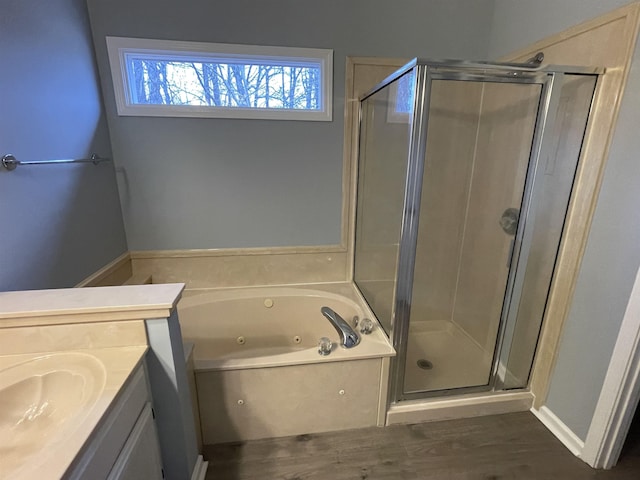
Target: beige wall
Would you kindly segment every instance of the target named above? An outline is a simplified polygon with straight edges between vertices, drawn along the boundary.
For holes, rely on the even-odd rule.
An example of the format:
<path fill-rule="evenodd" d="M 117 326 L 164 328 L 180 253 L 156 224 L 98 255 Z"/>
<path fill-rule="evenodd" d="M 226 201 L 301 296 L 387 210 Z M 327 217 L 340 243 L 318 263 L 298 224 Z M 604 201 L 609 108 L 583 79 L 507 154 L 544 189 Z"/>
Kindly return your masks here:
<path fill-rule="evenodd" d="M 412 311 L 412 322 L 424 320 L 453 320 L 490 354 L 493 350 L 508 273 L 507 262 L 512 238 L 504 233 L 498 223 L 503 211 L 508 207 L 520 208 L 540 89 L 537 85 L 489 84 L 435 81 L 432 89 L 427 154 L 423 185 Z"/>
<path fill-rule="evenodd" d="M 535 213 L 530 216 L 528 222 L 533 224 L 532 245 L 524 279 L 522 294 L 517 314 L 517 322 L 514 326 L 513 339 L 508 361 L 503 360 L 511 377 L 519 382 L 526 382 L 530 370 L 545 309 L 547 297 L 556 261 L 559 244 L 564 225 L 567 208 L 579 159 L 596 80 L 589 76 L 575 75 L 565 77 L 565 82 L 562 88 L 557 115 L 554 121 L 554 127 L 548 138 L 549 152 L 541 158 L 540 168 L 544 170 L 536 196 L 537 203 Z"/>
<path fill-rule="evenodd" d="M 508 266 L 510 246 L 513 237 L 506 234 L 499 225 L 501 215 L 507 207 L 520 209 L 535 125 L 540 86 L 513 84 L 485 84 L 472 177 L 467 207 L 453 320 L 491 355 L 494 348 L 509 271 Z"/>
<path fill-rule="evenodd" d="M 452 320 L 460 258 L 462 249 L 465 217 L 469 199 L 469 191 L 473 167 L 482 94 L 481 85 L 458 82 L 434 81 L 432 90 L 429 117 L 427 148 L 420 209 L 420 219 L 416 255 L 412 307 L 412 323 L 427 320 Z"/>

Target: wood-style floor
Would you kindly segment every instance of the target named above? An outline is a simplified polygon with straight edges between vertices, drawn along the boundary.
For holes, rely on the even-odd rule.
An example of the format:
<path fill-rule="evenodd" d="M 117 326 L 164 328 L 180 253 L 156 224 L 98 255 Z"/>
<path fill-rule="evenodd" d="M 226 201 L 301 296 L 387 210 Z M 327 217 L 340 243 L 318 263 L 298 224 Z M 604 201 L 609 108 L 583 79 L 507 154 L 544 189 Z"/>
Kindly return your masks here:
<path fill-rule="evenodd" d="M 551 479 L 566 480 L 591 479 L 640 480 L 640 436 L 630 435 L 618 465 L 610 471 L 594 470 L 573 455 L 529 412 L 419 424 L 375 428 L 252 441 L 234 444 L 212 445 L 205 447 L 205 458 L 210 461 L 206 480 L 243 480 L 247 479 L 276 480 L 415 480 L 419 479 L 452 480 L 472 479 L 485 480 L 507 480 Z"/>

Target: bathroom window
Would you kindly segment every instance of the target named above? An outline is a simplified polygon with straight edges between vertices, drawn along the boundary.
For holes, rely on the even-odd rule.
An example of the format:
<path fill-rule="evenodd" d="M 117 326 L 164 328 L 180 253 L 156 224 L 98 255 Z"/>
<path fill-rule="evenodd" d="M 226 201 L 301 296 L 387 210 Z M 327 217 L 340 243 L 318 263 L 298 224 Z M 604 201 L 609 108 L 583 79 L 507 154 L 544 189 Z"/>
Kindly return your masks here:
<path fill-rule="evenodd" d="M 401 77 L 390 85 L 389 92 L 389 107 L 387 111 L 387 122 L 392 123 L 409 123 L 410 116 L 412 112 L 415 95 L 415 75 L 413 70 Z"/>
<path fill-rule="evenodd" d="M 221 44 L 114 37 L 106 37 L 118 113 L 123 116 L 202 117 L 328 121 L 332 120 L 332 50 Z"/>

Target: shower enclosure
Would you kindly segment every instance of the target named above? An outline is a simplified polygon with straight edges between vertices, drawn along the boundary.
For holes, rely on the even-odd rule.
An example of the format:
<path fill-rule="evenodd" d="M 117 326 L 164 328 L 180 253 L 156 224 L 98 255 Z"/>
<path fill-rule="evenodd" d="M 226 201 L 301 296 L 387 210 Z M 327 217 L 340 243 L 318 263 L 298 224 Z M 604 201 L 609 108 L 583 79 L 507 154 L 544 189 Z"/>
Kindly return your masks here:
<path fill-rule="evenodd" d="M 392 367 L 391 402 L 455 393 L 523 388 L 527 386 L 595 88 L 599 72 L 591 68 L 457 62 L 413 61 L 361 98 L 354 264 L 354 281 L 393 341 L 398 354 Z"/>

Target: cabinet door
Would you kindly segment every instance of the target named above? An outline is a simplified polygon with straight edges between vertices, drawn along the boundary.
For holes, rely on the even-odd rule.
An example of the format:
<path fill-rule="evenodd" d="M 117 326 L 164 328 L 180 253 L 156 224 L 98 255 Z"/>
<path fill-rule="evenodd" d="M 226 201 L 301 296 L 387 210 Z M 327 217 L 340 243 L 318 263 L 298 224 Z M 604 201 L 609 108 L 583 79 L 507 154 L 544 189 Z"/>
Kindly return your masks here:
<path fill-rule="evenodd" d="M 108 477 L 108 480 L 138 480 L 142 479 L 149 480 L 161 480 L 163 476 L 162 467 L 157 434 L 150 404 L 147 403 L 141 413 L 134 427 Z"/>

